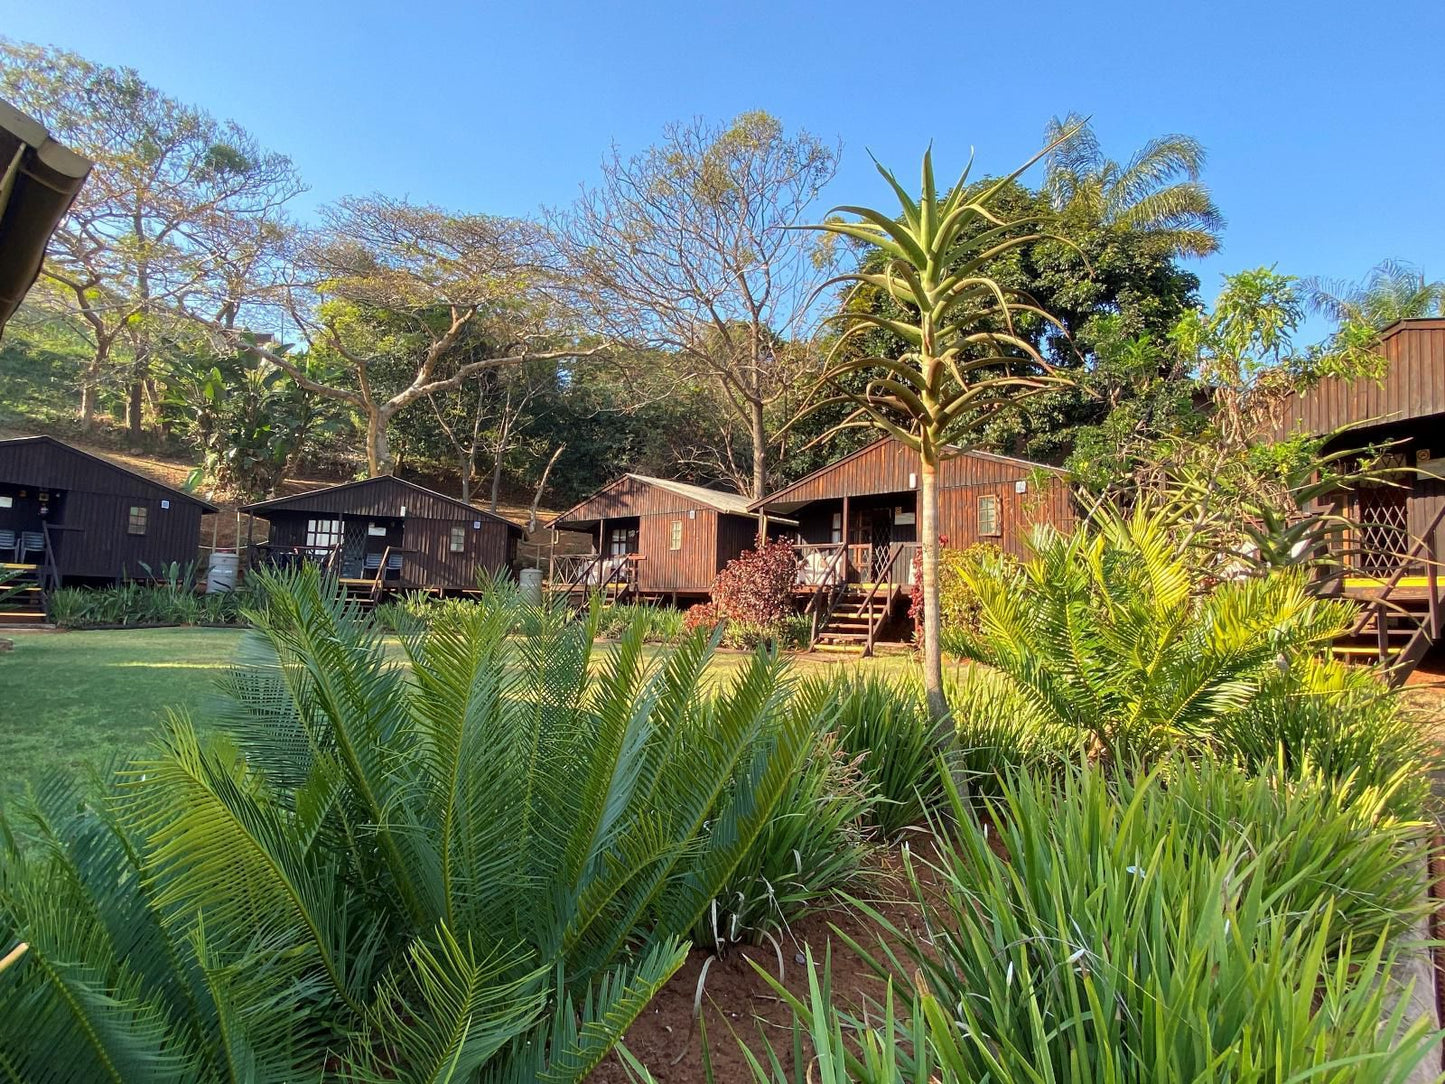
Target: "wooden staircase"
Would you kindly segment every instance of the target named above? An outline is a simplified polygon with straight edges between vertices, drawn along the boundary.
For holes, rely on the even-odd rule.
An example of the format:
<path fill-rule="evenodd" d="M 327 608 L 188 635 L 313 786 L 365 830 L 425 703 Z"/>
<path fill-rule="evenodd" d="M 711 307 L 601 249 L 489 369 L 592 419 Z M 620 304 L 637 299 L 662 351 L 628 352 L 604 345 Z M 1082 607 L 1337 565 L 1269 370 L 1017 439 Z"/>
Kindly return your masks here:
<path fill-rule="evenodd" d="M 29 626 L 45 624 L 47 620 L 44 592 L 41 580 L 41 566 L 32 564 L 0 563 L 0 575 L 4 575 L 0 587 L 0 628 Z"/>
<path fill-rule="evenodd" d="M 814 630 L 813 648 L 826 651 L 860 651 L 863 656 L 872 655 L 880 633 L 892 614 L 896 604 L 904 595 L 903 586 L 895 584 L 873 584 L 869 585 L 850 585 L 839 593 L 831 610 L 822 614 Z"/>
<path fill-rule="evenodd" d="M 1442 634 L 1442 579 L 1436 542 L 1445 514 L 1443 507 L 1386 581 L 1346 575 L 1343 582 L 1343 595 L 1360 604 L 1360 613 L 1354 624 L 1332 646 L 1333 654 L 1346 662 L 1380 666 L 1392 688 L 1402 685 Z"/>

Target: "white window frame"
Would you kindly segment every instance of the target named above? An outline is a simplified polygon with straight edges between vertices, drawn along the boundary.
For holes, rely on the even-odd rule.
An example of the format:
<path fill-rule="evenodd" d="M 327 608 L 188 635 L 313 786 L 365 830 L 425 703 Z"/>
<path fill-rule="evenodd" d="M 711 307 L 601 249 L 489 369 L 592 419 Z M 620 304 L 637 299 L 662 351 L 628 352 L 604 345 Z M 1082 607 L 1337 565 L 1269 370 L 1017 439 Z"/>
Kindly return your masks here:
<path fill-rule="evenodd" d="M 464 553 L 466 548 L 466 528 L 461 525 L 454 525 L 450 528 L 449 541 L 449 552 L 455 554 L 460 553 Z"/>
<path fill-rule="evenodd" d="M 312 550 L 330 550 L 342 544 L 344 539 L 344 524 L 342 518 L 308 518 L 306 528 L 306 548 Z"/>
<path fill-rule="evenodd" d="M 830 532 L 830 542 L 835 544 L 843 542 L 842 511 L 832 512 Z"/>
<path fill-rule="evenodd" d="M 984 494 L 979 496 L 977 509 L 978 533 L 981 537 L 1001 537 L 1002 533 L 1001 516 L 1001 503 L 999 497 L 995 494 Z M 985 507 L 990 509 L 991 525 L 985 528 Z"/>

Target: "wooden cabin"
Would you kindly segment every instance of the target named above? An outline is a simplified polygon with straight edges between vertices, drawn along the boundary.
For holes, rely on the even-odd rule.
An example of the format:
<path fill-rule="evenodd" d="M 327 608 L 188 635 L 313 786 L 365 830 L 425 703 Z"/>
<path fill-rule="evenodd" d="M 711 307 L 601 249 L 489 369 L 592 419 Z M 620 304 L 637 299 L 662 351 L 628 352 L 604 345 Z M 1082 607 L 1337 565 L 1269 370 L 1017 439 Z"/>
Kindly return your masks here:
<path fill-rule="evenodd" d="M 1368 604 L 1351 640 L 1340 647 L 1386 664 L 1395 680 L 1402 680 L 1441 636 L 1440 562 L 1445 561 L 1445 318 L 1401 320 L 1381 332 L 1381 350 L 1389 364 L 1382 380 L 1323 380 L 1309 391 L 1286 399 L 1274 437 L 1325 436 L 1324 453 L 1364 450 L 1378 466 L 1392 469 L 1388 481 L 1365 483 L 1320 498 L 1319 507 L 1339 514 L 1349 525 L 1335 536 L 1335 547 L 1345 573 L 1330 585 L 1340 592 Z"/>
<path fill-rule="evenodd" d="M 195 563 L 200 550 L 203 515 L 218 511 L 212 504 L 49 436 L 33 436 L 0 440 L 0 565 L 21 566 L 22 574 L 35 577 L 39 587 L 112 583 L 163 575 L 167 565 Z"/>
<path fill-rule="evenodd" d="M 919 507 L 917 454 L 895 438 L 885 437 L 776 491 L 752 507 L 770 517 L 780 514 L 796 519 L 799 548 L 798 590 L 802 607 L 815 618 L 814 639 L 819 644 L 860 645 L 868 652 L 879 639 L 899 638 L 908 631 L 902 616 L 906 611 L 916 550 Z M 1025 553 L 1029 530 L 1040 523 L 1068 526 L 1074 519 L 1065 472 L 1030 460 L 968 450 L 948 457 L 941 466 L 940 533 L 949 548 L 961 549 L 984 542 L 1020 556 Z"/>
<path fill-rule="evenodd" d="M 512 568 L 522 527 L 506 519 L 395 476 L 380 477 L 327 487 L 242 506 L 242 511 L 269 522 L 269 537 L 254 549 L 254 562 L 284 565 L 305 561 L 318 563 L 338 576 L 351 594 L 369 594 L 373 600 L 389 590 L 423 590 L 442 593 L 476 589 L 479 573 L 504 574 Z"/>
<path fill-rule="evenodd" d="M 555 518 L 549 526 L 557 530 L 587 533 L 593 540 L 590 553 L 554 556 L 549 581 L 554 590 L 580 596 L 596 590 L 613 596 L 695 603 L 707 597 L 716 574 L 739 554 L 754 547 L 760 529 L 759 516 L 749 509 L 749 499 L 737 493 L 629 473 L 617 479 Z M 793 527 L 792 520 L 774 520 L 770 529 L 774 536 Z"/>

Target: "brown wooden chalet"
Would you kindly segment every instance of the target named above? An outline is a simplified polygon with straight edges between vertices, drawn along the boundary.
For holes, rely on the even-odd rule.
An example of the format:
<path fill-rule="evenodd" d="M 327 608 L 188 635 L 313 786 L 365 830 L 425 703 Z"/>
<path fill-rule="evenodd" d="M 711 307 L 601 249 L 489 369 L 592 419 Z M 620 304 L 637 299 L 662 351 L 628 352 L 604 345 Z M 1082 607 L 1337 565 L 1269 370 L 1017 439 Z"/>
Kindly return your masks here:
<path fill-rule="evenodd" d="M 339 577 L 350 594 L 374 598 L 393 590 L 423 590 L 441 593 L 476 589 L 480 573 L 501 574 L 511 570 L 523 528 L 499 516 L 394 476 L 383 476 L 245 505 L 241 510 L 270 523 L 269 539 L 254 548 L 253 561 L 281 565 L 313 561 Z"/>
<path fill-rule="evenodd" d="M 1382 352 L 1389 363 L 1382 380 L 1328 380 L 1286 401 L 1276 436 L 1305 435 L 1327 437 L 1323 452 L 1363 450 L 1379 465 L 1390 469 L 1387 481 L 1361 484 L 1322 499 L 1319 504 L 1339 514 L 1350 525 L 1334 539 L 1344 574 L 1330 586 L 1367 604 L 1349 639 L 1337 649 L 1386 664 L 1394 680 L 1402 681 L 1441 635 L 1440 561 L 1445 560 L 1445 345 L 1445 318 L 1401 320 L 1382 332 Z"/>
<path fill-rule="evenodd" d="M 770 517 L 780 514 L 795 518 L 799 549 L 798 589 L 804 611 L 814 617 L 814 643 L 855 644 L 870 652 L 875 642 L 903 635 L 917 539 L 918 503 L 918 454 L 890 436 L 877 441 L 776 491 L 751 507 Z M 1032 461 L 969 450 L 948 457 L 941 468 L 940 533 L 951 549 L 985 542 L 1021 556 L 1031 527 L 1044 522 L 1066 527 L 1074 519 L 1064 472 Z"/>
<path fill-rule="evenodd" d="M 162 484 L 101 457 L 66 444 L 48 435 L 0 440 L 0 564 L 25 582 L 26 615 L 39 620 L 40 593 L 56 585 L 89 585 L 160 576 L 172 562 L 186 565 L 198 560 L 203 515 L 217 509 L 194 496 Z"/>
<path fill-rule="evenodd" d="M 593 546 L 589 553 L 553 557 L 550 580 L 553 590 L 579 595 L 599 591 L 610 596 L 697 601 L 707 596 L 716 574 L 733 559 L 756 544 L 760 521 L 743 495 L 637 474 L 625 474 L 554 519 L 550 526 L 558 530 L 590 534 Z M 791 529 L 792 520 L 773 522 L 773 535 Z"/>

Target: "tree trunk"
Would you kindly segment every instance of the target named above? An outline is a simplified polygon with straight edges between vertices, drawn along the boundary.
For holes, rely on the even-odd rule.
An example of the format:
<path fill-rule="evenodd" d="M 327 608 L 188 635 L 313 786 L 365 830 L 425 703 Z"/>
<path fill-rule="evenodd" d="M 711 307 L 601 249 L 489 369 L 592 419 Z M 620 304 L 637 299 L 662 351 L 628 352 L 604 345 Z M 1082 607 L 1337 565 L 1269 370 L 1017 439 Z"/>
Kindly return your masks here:
<path fill-rule="evenodd" d="M 750 404 L 750 437 L 752 444 L 753 479 L 751 496 L 755 500 L 760 500 L 767 495 L 767 453 L 766 432 L 763 403 L 759 400 L 752 400 Z"/>
<path fill-rule="evenodd" d="M 126 414 L 126 422 L 131 439 L 136 442 L 140 442 L 144 435 L 144 381 L 136 380 L 130 386 L 127 399 Z"/>
<path fill-rule="evenodd" d="M 369 411 L 367 418 L 367 453 L 369 477 L 377 477 L 394 473 L 395 465 L 390 448 L 388 434 L 388 419 L 378 411 Z"/>
<path fill-rule="evenodd" d="M 82 379 L 80 409 L 80 421 L 82 429 L 87 432 L 93 430 L 98 389 L 94 373 L 88 371 Z"/>
<path fill-rule="evenodd" d="M 937 720 L 945 719 L 949 710 L 943 687 L 939 579 L 938 575 L 940 551 L 938 510 L 939 502 L 939 464 L 937 453 L 926 445 L 920 456 L 920 511 L 919 538 L 921 550 L 923 610 L 922 651 L 924 686 L 930 715 Z"/>
<path fill-rule="evenodd" d="M 474 464 L 473 457 L 466 453 L 458 453 L 458 468 L 460 480 L 461 500 L 465 503 L 471 502 L 472 484 L 472 478 L 474 471 Z"/>
<path fill-rule="evenodd" d="M 502 474 L 503 460 L 503 455 L 500 451 L 495 459 L 491 483 L 489 510 L 495 514 L 498 506 L 500 482 Z"/>

